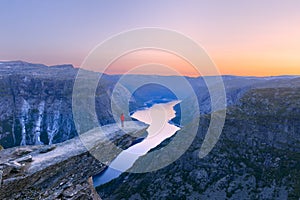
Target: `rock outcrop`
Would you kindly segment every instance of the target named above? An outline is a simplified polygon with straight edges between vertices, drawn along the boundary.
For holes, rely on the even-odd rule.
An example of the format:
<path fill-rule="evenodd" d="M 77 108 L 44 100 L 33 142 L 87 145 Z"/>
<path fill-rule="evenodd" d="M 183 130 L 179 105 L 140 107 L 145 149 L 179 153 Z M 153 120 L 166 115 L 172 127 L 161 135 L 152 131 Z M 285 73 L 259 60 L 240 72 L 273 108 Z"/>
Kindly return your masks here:
<path fill-rule="evenodd" d="M 3 150 L 0 153 L 0 199 L 6 200 L 17 199 L 100 199 L 98 195 L 94 191 L 91 176 L 98 174 L 106 168 L 103 160 L 99 161 L 93 155 L 99 154 L 103 157 L 108 158 L 105 162 L 107 165 L 120 151 L 120 149 L 111 149 L 107 144 L 106 140 L 108 138 L 117 145 L 122 148 L 126 148 L 130 146 L 135 139 L 144 136 L 147 126 L 139 122 L 125 122 L 125 128 L 120 129 L 118 124 L 107 125 L 102 127 L 103 132 L 100 132 L 97 128 L 65 142 L 51 145 L 43 145 L 16 147 Z"/>

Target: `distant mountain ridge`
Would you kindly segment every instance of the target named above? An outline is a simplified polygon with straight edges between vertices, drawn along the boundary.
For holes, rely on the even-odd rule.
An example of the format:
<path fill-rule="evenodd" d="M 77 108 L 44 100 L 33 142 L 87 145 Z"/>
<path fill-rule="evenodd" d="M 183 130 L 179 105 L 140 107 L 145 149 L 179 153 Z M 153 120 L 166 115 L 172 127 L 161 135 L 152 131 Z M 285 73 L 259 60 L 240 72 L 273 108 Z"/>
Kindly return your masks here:
<path fill-rule="evenodd" d="M 77 135 L 73 120 L 72 109 L 72 96 L 74 81 L 78 72 L 78 68 L 75 68 L 71 65 L 58 65 L 49 67 L 42 64 L 36 64 L 20 61 L 0 61 L 0 144 L 6 148 L 20 145 L 47 144 L 57 143 L 70 139 Z M 300 77 L 279 77 L 265 78 L 249 77 L 227 76 L 222 76 L 226 90 L 228 106 L 238 104 L 241 97 L 250 89 L 257 88 L 272 87 L 276 88 L 281 87 L 292 87 L 300 85 Z M 101 82 L 98 86 L 95 102 L 99 124 L 103 125 L 115 122 L 111 109 L 111 97 L 114 86 L 120 78 L 120 75 L 111 75 L 103 74 Z M 134 93 L 130 102 L 130 112 L 146 105 L 147 102 L 163 98 L 170 99 L 176 99 L 176 96 L 166 88 L 160 87 L 156 85 L 148 85 L 147 87 L 141 88 Z M 200 113 L 205 114 L 210 112 L 210 97 L 203 77 L 194 78 L 186 77 L 196 94 L 200 105 Z M 128 75 L 132 81 L 126 82 L 126 87 L 133 87 L 136 80 L 143 82 L 151 80 L 158 80 L 167 82 L 171 84 L 176 84 L 179 77 L 174 76 L 132 75 Z M 180 94 L 184 98 L 182 103 L 190 104 L 190 94 L 180 85 L 178 85 Z M 122 99 L 122 93 L 118 93 L 117 104 L 122 108 L 126 102 Z M 193 113 L 195 109 L 191 109 L 191 118 L 195 117 Z"/>

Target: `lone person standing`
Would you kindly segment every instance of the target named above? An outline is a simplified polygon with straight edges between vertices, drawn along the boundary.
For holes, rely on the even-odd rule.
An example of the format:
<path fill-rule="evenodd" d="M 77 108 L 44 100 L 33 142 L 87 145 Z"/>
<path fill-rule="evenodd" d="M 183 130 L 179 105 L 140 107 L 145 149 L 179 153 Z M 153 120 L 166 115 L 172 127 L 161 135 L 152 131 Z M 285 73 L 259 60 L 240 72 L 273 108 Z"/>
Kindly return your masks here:
<path fill-rule="evenodd" d="M 122 113 L 120 117 L 122 127 L 124 127 L 124 125 L 125 117 L 123 113 Z"/>

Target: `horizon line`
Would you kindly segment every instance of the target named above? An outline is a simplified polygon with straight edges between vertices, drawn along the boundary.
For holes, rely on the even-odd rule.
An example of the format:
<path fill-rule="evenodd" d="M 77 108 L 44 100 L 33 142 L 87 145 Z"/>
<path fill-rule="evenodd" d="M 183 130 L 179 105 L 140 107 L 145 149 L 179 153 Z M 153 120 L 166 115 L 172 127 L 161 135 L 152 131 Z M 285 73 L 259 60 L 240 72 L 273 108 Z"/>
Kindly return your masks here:
<path fill-rule="evenodd" d="M 156 76 L 173 77 L 180 76 L 175 74 L 174 75 L 170 74 L 171 75 L 165 74 L 156 74 L 148 73 L 150 74 L 144 73 L 106 73 L 98 71 L 95 71 L 91 69 L 85 69 L 75 65 L 71 63 L 65 63 L 50 65 L 37 62 L 32 62 L 21 60 L 0 60 L 0 64 L 3 63 L 8 63 L 19 62 L 36 65 L 43 65 L 47 67 L 63 66 L 70 65 L 74 68 L 78 69 L 82 69 L 97 73 L 101 73 L 106 75 L 110 75 L 113 76 L 113 75 L 117 76 L 121 76 L 125 74 L 132 75 L 151 76 Z M 300 74 L 287 74 L 267 75 L 245 75 L 231 74 L 225 73 L 227 74 L 212 75 L 208 75 L 204 76 L 200 75 L 201 76 L 194 75 L 190 75 L 182 74 L 182 76 L 192 78 L 206 77 L 225 76 L 245 77 L 254 77 L 258 78 L 275 77 L 287 77 L 296 76 L 296 77 L 300 76 Z"/>

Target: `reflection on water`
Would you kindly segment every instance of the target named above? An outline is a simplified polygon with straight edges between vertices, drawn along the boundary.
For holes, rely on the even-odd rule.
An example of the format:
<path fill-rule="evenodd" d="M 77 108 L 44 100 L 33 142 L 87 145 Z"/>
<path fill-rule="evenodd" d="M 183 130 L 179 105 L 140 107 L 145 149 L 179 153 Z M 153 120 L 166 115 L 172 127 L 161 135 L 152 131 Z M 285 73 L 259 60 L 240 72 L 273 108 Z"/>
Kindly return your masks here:
<path fill-rule="evenodd" d="M 95 187 L 103 184 L 108 182 L 117 177 L 123 172 L 130 168 L 139 157 L 146 154 L 150 150 L 160 144 L 161 142 L 175 134 L 180 128 L 168 122 L 177 116 L 173 107 L 181 101 L 171 101 L 173 102 L 166 103 L 156 104 L 149 108 L 145 110 L 141 110 L 134 113 L 131 117 L 150 125 L 147 130 L 148 134 L 146 138 L 142 142 L 138 143 L 124 151 L 123 151 L 115 158 L 107 169 L 102 173 L 98 175 L 93 177 Z"/>

